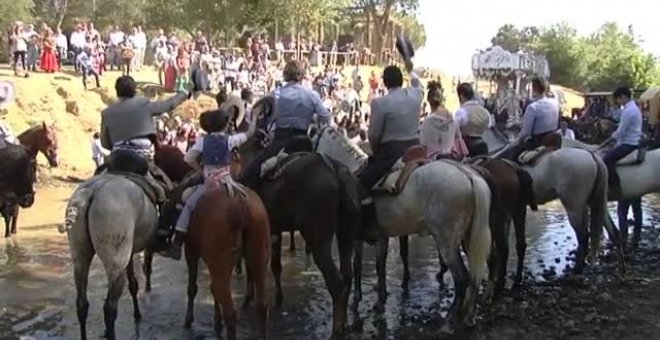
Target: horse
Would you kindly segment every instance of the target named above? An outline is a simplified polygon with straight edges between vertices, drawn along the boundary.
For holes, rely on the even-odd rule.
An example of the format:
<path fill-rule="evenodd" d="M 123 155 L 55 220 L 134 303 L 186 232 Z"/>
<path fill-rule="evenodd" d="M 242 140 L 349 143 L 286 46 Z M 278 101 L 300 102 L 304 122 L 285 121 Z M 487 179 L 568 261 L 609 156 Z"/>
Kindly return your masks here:
<path fill-rule="evenodd" d="M 222 332 L 222 323 L 220 319 L 223 315 L 227 329 L 227 339 L 232 340 L 236 339 L 236 313 L 233 302 L 230 282 L 233 268 L 239 258 L 244 254 L 246 258 L 246 265 L 248 276 L 248 292 L 246 296 L 245 305 L 251 300 L 256 292 L 256 310 L 259 324 L 258 331 L 261 339 L 267 339 L 267 326 L 266 279 L 270 250 L 270 227 L 266 209 L 258 195 L 248 188 L 231 183 L 234 194 L 230 194 L 230 189 L 224 185 L 210 189 L 202 195 L 192 215 L 189 232 L 185 242 L 185 256 L 188 269 L 188 302 L 184 328 L 190 328 L 193 321 L 194 301 L 197 291 L 197 277 L 199 258 L 203 259 L 209 270 L 211 278 L 211 289 L 215 303 L 215 330 L 219 337 Z M 222 304 L 222 314 L 218 306 Z"/>
<path fill-rule="evenodd" d="M 112 340 L 116 338 L 114 325 L 117 315 L 118 302 L 128 278 L 128 287 L 133 301 L 134 319 L 137 323 L 141 318 L 137 297 L 138 285 L 133 266 L 133 254 L 143 251 L 153 242 L 158 222 L 158 214 L 156 204 L 156 194 L 148 190 L 149 184 L 144 182 L 144 174 L 129 173 L 118 167 L 119 172 L 105 172 L 95 176 L 79 185 L 72 195 L 66 209 L 65 224 L 59 228 L 60 232 L 66 232 L 72 259 L 74 264 L 74 280 L 77 292 L 76 303 L 77 314 L 80 327 L 80 339 L 86 339 L 86 323 L 89 305 L 86 294 L 90 266 L 94 255 L 98 255 L 105 268 L 108 282 L 108 291 L 103 308 L 107 339 Z M 148 166 L 144 164 L 145 173 Z"/>
<path fill-rule="evenodd" d="M 647 151 L 644 158 L 640 164 L 636 159 L 638 152 L 635 152 L 618 162 L 624 164 L 616 166 L 616 170 L 619 176 L 622 196 L 616 200 L 628 200 L 638 198 L 650 193 L 655 193 L 660 192 L 660 183 L 655 172 L 657 169 L 656 165 L 660 166 L 660 149 Z M 561 147 L 582 149 L 596 152 L 599 146 L 585 143 L 575 140 L 564 139 Z M 621 241 L 625 244 L 627 237 L 627 230 L 625 225 L 619 225 L 622 235 Z M 636 235 L 639 231 L 635 230 Z M 615 201 L 614 197 L 611 201 Z"/>
<path fill-rule="evenodd" d="M 31 157 L 35 159 L 40 151 L 46 158 L 51 167 L 56 167 L 59 165 L 58 148 L 58 139 L 56 130 L 54 125 L 48 125 L 44 122 L 28 129 L 16 137 L 26 149 Z M 11 234 L 17 234 L 17 223 L 19 211 L 19 205 L 15 204 L 4 204 L 0 203 L 0 213 L 3 217 L 5 222 L 5 237 L 9 237 Z"/>
<path fill-rule="evenodd" d="M 169 178 L 174 183 L 180 183 L 189 173 L 193 172 L 193 168 L 183 160 L 184 155 L 177 147 L 170 145 L 157 143 L 155 149 L 154 158 L 154 162 Z"/>
<path fill-rule="evenodd" d="M 603 226 L 605 226 L 611 239 L 617 247 L 617 255 L 621 270 L 625 269 L 623 258 L 623 253 L 619 238 L 618 232 L 608 217 L 607 210 L 607 169 L 601 158 L 586 150 L 567 148 L 563 148 L 548 153 L 531 164 L 526 164 L 521 167 L 531 175 L 533 182 L 535 203 L 540 205 L 559 198 L 567 213 L 570 225 L 575 231 L 578 243 L 576 255 L 576 263 L 573 269 L 573 274 L 579 274 L 583 272 L 589 247 L 589 235 L 591 240 L 591 258 L 595 260 L 599 249 Z M 498 150 L 491 154 L 496 157 L 509 151 L 511 145 L 507 136 L 504 132 L 491 128 L 484 133 L 483 137 L 491 150 Z"/>
<path fill-rule="evenodd" d="M 9 237 L 10 233 L 8 216 L 12 215 L 16 216 L 18 207 L 29 208 L 34 202 L 34 198 L 35 192 L 33 186 L 36 179 L 36 161 L 24 146 L 10 144 L 0 149 L 0 161 L 3 165 L 0 168 L 0 208 L 6 224 L 5 237 Z M 15 234 L 15 219 L 13 225 L 13 231 Z"/>
<path fill-rule="evenodd" d="M 383 311 L 387 293 L 386 288 L 385 267 L 389 238 L 412 234 L 433 235 L 440 256 L 448 265 L 453 275 L 456 294 L 450 310 L 450 324 L 474 326 L 479 285 L 484 277 L 491 246 L 491 233 L 489 227 L 489 211 L 491 203 L 491 191 L 483 178 L 470 168 L 453 161 L 442 160 L 427 163 L 418 167 L 410 173 L 406 183 L 397 194 L 374 192 L 373 197 L 376 207 L 377 217 L 383 235 L 378 242 L 377 259 L 378 289 L 378 301 L 375 307 L 377 311 Z M 358 146 L 337 130 L 327 125 L 311 133 L 317 152 L 324 153 L 340 162 L 356 173 L 366 165 L 367 155 Z M 355 263 L 356 291 L 354 298 L 355 306 L 359 303 L 361 296 L 361 242 L 357 247 Z M 469 272 L 460 256 L 460 249 L 462 241 L 466 244 Z"/>
<path fill-rule="evenodd" d="M 333 305 L 332 338 L 344 338 L 346 330 L 348 302 L 353 275 L 351 265 L 353 254 L 353 246 L 360 224 L 360 210 L 357 189 L 357 179 L 346 167 L 333 160 L 316 153 L 305 152 L 296 155 L 297 159 L 284 167 L 275 169 L 280 175 L 262 179 L 258 192 L 268 212 L 273 240 L 271 260 L 271 269 L 274 275 L 276 291 L 275 300 L 276 306 L 281 306 L 283 298 L 281 283 L 281 233 L 287 231 L 298 230 L 311 250 L 313 258 L 324 278 L 332 299 Z M 260 132 L 240 147 L 241 163 L 243 170 L 263 149 L 267 135 L 263 128 L 273 116 L 274 98 L 264 97 L 253 105 L 252 117 L 257 117 Z M 340 266 L 339 271 L 333 260 L 331 252 L 333 240 L 336 235 L 339 254 Z"/>

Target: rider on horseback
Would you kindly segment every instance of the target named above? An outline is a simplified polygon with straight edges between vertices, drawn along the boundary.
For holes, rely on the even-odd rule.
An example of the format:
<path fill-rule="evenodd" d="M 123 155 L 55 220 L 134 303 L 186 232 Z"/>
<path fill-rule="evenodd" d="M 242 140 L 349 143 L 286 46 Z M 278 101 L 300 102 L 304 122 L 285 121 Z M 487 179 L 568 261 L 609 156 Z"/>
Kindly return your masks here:
<path fill-rule="evenodd" d="M 461 106 L 454 116 L 455 121 L 457 121 L 460 127 L 462 136 L 469 152 L 469 157 L 488 154 L 488 147 L 482 138 L 483 133 L 491 126 L 491 116 L 488 110 L 485 109 L 476 98 L 474 90 L 471 84 L 467 83 L 462 83 L 457 86 L 457 92 Z"/>
<path fill-rule="evenodd" d="M 632 98 L 631 91 L 628 87 L 619 87 L 613 93 L 614 100 L 623 107 L 620 118 L 620 123 L 618 127 L 610 137 L 600 144 L 599 149 L 603 148 L 612 142 L 616 142 L 616 146 L 604 154 L 603 160 L 607 166 L 610 189 L 611 196 L 616 198 L 621 196 L 620 180 L 615 168 L 615 164 L 620 160 L 634 151 L 639 148 L 640 143 L 642 136 L 642 114 L 638 106 Z"/>
<path fill-rule="evenodd" d="M 13 84 L 9 82 L 5 81 L 1 81 L 0 84 L 0 148 L 4 148 L 8 144 L 18 144 L 18 141 L 13 133 L 12 129 L 9 125 L 4 119 L 6 115 L 6 108 L 13 99 L 15 93 Z"/>
<path fill-rule="evenodd" d="M 375 205 L 369 193 L 374 186 L 392 167 L 404 154 L 409 147 L 419 144 L 418 134 L 420 109 L 423 98 L 423 92 L 420 80 L 412 70 L 412 62 L 406 61 L 406 67 L 411 77 L 411 86 L 403 89 L 403 75 L 399 67 L 391 65 L 385 68 L 383 72 L 383 82 L 389 93 L 383 97 L 375 98 L 371 101 L 371 115 L 368 130 L 368 138 L 373 154 L 364 170 L 358 175 L 362 188 L 362 206 L 363 218 L 362 239 L 368 242 L 378 241 L 379 233 L 377 226 Z"/>
<path fill-rule="evenodd" d="M 123 167 L 148 168 L 150 172 L 158 171 L 152 161 L 153 154 L 152 149 L 156 135 L 153 117 L 157 116 L 172 110 L 190 97 L 191 93 L 187 91 L 183 91 L 164 101 L 150 102 L 148 98 L 136 95 L 136 83 L 131 76 L 123 76 L 116 79 L 115 88 L 119 101 L 111 105 L 102 111 L 102 116 L 100 134 L 101 146 L 112 151 L 108 163 L 109 168 Z M 158 193 L 157 203 L 161 204 L 165 200 L 164 189 L 162 185 L 155 181 L 151 174 L 147 174 L 146 179 L 156 188 L 161 188 L 162 192 Z M 147 165 L 112 164 L 114 156 L 118 159 L 116 163 L 120 163 L 119 159 L 127 163 L 132 162 L 141 163 L 146 161 Z M 161 230 L 162 237 L 170 233 Z"/>
<path fill-rule="evenodd" d="M 525 110 L 522 127 L 515 145 L 511 150 L 512 160 L 517 161 L 520 154 L 527 150 L 533 150 L 541 146 L 542 140 L 547 136 L 554 133 L 558 129 L 559 115 L 559 110 L 558 101 L 554 98 L 550 98 L 546 95 L 550 90 L 548 82 L 544 78 L 536 77 L 531 81 L 533 102 L 529 104 Z"/>
<path fill-rule="evenodd" d="M 328 123 L 331 117 L 330 112 L 323 106 L 319 94 L 313 90 L 304 87 L 301 83 L 305 73 L 303 66 L 298 61 L 289 61 L 284 68 L 283 75 L 286 85 L 276 89 L 272 94 L 275 100 L 274 111 L 274 122 L 275 126 L 274 139 L 250 164 L 245 171 L 241 179 L 242 183 L 258 192 L 261 166 L 263 162 L 279 153 L 287 144 L 291 140 L 296 137 L 306 137 L 308 129 L 314 122 L 314 114 L 316 114 L 320 123 Z M 252 118 L 256 121 L 257 117 Z"/>
<path fill-rule="evenodd" d="M 176 224 L 174 239 L 167 256 L 179 261 L 181 255 L 181 247 L 188 230 L 191 214 L 200 198 L 208 186 L 217 183 L 224 183 L 231 180 L 230 168 L 232 150 L 246 142 L 256 132 L 256 121 L 252 121 L 247 132 L 231 135 L 227 134 L 230 118 L 230 113 L 219 109 L 202 113 L 199 120 L 200 126 L 207 134 L 203 138 L 199 138 L 187 152 L 183 159 L 198 172 L 203 172 L 206 184 L 197 186 L 195 190 L 187 199 Z M 201 166 L 199 161 L 201 155 Z"/>

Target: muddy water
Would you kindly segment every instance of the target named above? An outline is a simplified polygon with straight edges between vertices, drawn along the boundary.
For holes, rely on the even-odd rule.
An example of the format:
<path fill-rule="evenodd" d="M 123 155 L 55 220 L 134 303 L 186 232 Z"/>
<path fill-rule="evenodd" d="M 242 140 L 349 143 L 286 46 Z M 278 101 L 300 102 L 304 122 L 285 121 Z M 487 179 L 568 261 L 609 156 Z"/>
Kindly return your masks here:
<path fill-rule="evenodd" d="M 71 189 L 40 189 L 34 208 L 22 212 L 18 235 L 6 240 L 0 240 L 0 339 L 77 339 L 79 330 L 75 310 L 75 293 L 66 237 L 57 232 L 56 224 L 62 222 L 63 210 Z M 357 315 L 351 314 L 352 333 L 356 338 L 395 339 L 424 336 L 425 329 L 437 329 L 452 294 L 451 288 L 440 292 L 433 274 L 439 269 L 431 239 L 412 237 L 410 251 L 411 277 L 409 292 L 405 292 L 400 288 L 401 270 L 397 242 L 392 242 L 388 264 L 388 283 L 389 295 L 386 314 L 378 315 L 371 310 L 375 299 L 375 269 L 372 249 L 366 248 L 364 287 L 365 298 Z M 192 330 L 182 330 L 185 309 L 186 265 L 157 257 L 154 263 L 153 290 L 150 294 L 140 293 L 143 321 L 137 326 L 133 323 L 130 297 L 126 291 L 121 301 L 117 325 L 118 339 L 197 339 L 214 338 L 212 327 L 212 300 L 208 291 L 208 276 L 204 270 L 200 272 L 199 291 L 196 301 L 196 319 Z M 283 251 L 283 285 L 285 300 L 282 308 L 271 310 L 270 328 L 273 339 L 323 339 L 329 336 L 331 313 L 330 298 L 320 273 L 302 250 L 303 242 L 298 238 L 299 251 L 294 253 Z M 574 235 L 559 204 L 554 202 L 542 207 L 538 213 L 529 213 L 527 234 L 528 248 L 527 267 L 537 279 L 542 280 L 541 272 L 553 265 L 559 273 L 569 261 L 568 254 L 575 246 Z M 89 290 L 90 312 L 88 320 L 88 334 L 92 339 L 101 336 L 103 329 L 102 303 L 106 292 L 105 274 L 99 262 L 95 259 L 90 276 Z M 251 338 L 253 326 L 251 309 L 239 311 L 241 338 Z M 652 197 L 644 201 L 645 223 L 659 220 L 651 207 L 660 204 L 660 199 Z M 234 282 L 236 302 L 243 297 L 243 277 L 238 277 Z M 444 280 L 449 283 L 451 279 L 447 276 Z"/>

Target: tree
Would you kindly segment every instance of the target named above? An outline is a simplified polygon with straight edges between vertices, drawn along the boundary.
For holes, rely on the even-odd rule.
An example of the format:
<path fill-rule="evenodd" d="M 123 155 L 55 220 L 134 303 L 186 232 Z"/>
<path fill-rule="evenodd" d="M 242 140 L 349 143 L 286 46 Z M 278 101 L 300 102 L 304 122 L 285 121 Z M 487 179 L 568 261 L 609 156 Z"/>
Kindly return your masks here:
<path fill-rule="evenodd" d="M 393 16 L 397 11 L 406 14 L 415 12 L 419 5 L 419 0 L 355 0 L 355 8 L 360 10 L 366 15 L 370 17 L 376 32 L 373 36 L 374 40 L 373 46 L 370 47 L 372 51 L 379 59 L 382 53 L 384 45 L 384 37 L 388 36 L 392 33 L 387 31 L 388 26 Z"/>
<path fill-rule="evenodd" d="M 565 22 L 541 28 L 529 27 L 519 29 L 512 25 L 505 25 L 501 27 L 491 41 L 495 45 L 499 45 L 510 51 L 523 51 L 545 56 L 550 64 L 550 81 L 582 90 L 609 90 L 621 85 L 636 87 L 647 87 L 660 81 L 660 72 L 658 64 L 652 55 L 643 51 L 637 40 L 632 27 L 622 30 L 614 23 L 606 23 L 599 30 L 589 37 L 580 37 L 575 28 Z"/>

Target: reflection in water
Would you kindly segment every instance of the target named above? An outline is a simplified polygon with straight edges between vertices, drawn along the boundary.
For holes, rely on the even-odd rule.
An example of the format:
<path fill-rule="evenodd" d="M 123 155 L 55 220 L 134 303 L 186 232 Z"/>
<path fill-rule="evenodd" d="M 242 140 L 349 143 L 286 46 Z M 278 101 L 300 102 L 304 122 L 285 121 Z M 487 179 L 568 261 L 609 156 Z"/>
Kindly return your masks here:
<path fill-rule="evenodd" d="M 56 231 L 55 225 L 40 227 L 20 227 L 18 236 L 8 240 L 0 240 L 0 307 L 0 339 L 29 335 L 38 339 L 77 339 L 79 330 L 75 310 L 75 292 L 66 237 Z M 376 284 L 374 247 L 365 247 L 365 258 L 363 288 L 365 296 L 359 310 L 359 320 L 351 311 L 349 318 L 354 321 L 352 330 L 366 338 L 408 338 L 424 335 L 424 328 L 437 330 L 453 296 L 450 275 L 444 278 L 448 288 L 440 291 L 434 277 L 438 269 L 436 250 L 430 238 L 412 237 L 410 250 L 411 278 L 409 292 L 404 292 L 400 287 L 402 268 L 398 253 L 398 242 L 393 241 L 389 251 L 387 276 L 389 295 L 385 315 L 379 315 L 371 311 L 377 296 L 374 288 Z M 209 279 L 205 270 L 199 272 L 199 291 L 196 301 L 196 319 L 191 332 L 182 329 L 186 298 L 186 270 L 184 262 L 175 262 L 157 257 L 154 263 L 153 289 L 150 294 L 139 293 L 143 320 L 136 328 L 132 319 L 132 309 L 129 293 L 125 293 L 121 301 L 117 327 L 119 338 L 129 338 L 170 339 L 214 337 L 212 326 L 213 303 L 208 289 Z M 271 310 L 270 331 L 274 339 L 325 339 L 330 333 L 331 310 L 330 299 L 321 274 L 311 260 L 301 250 L 294 255 L 284 250 L 283 255 L 283 271 L 284 307 Z M 574 234 L 559 203 L 542 206 L 540 212 L 528 214 L 527 238 L 528 248 L 526 266 L 537 278 L 544 269 L 555 267 L 558 273 L 568 264 L 568 254 L 575 246 Z M 105 271 L 95 258 L 90 275 L 88 294 L 90 305 L 88 335 L 92 338 L 100 336 L 103 330 L 102 304 L 106 293 Z M 239 334 L 241 338 L 251 337 L 253 327 L 252 309 L 239 310 Z M 660 204 L 658 197 L 644 199 L 645 224 L 654 224 L 660 217 L 651 211 L 651 207 Z M 234 280 L 234 291 L 237 301 L 243 297 L 244 276 Z M 27 217 L 20 225 L 44 225 L 42 218 Z M 510 272 L 515 266 L 515 251 L 511 251 Z M 64 202 L 60 210 L 52 213 L 60 216 Z"/>

